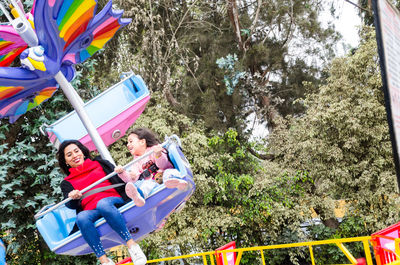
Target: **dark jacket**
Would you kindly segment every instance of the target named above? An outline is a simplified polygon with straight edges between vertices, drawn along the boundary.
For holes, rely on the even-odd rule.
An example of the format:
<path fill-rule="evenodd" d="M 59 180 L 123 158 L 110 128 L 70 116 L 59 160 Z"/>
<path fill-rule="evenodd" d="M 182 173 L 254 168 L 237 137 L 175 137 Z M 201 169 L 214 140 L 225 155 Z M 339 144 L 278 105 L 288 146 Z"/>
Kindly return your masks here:
<path fill-rule="evenodd" d="M 103 169 L 103 170 L 106 174 L 107 175 L 114 172 L 114 168 L 115 166 L 107 160 L 102 159 L 99 157 L 97 157 L 92 160 L 99 162 Z M 64 199 L 68 198 L 68 194 L 72 191 L 74 190 L 74 188 L 70 182 L 64 179 L 61 183 L 61 189 L 63 193 L 64 197 Z M 66 206 L 71 209 L 76 209 L 77 214 L 81 211 L 83 210 L 81 204 L 81 200 L 77 199 L 79 200 L 70 200 L 70 201 L 66 203 Z M 126 202 L 130 201 L 130 198 L 126 195 L 125 190 L 125 185 L 121 185 L 121 186 L 115 188 L 115 189 L 123 199 Z M 123 183 L 125 184 L 123 180 L 119 178 L 120 177 L 116 174 L 109 178 L 109 181 L 113 184 Z M 75 225 L 73 229 L 70 234 L 71 234 L 79 230 L 76 224 Z"/>

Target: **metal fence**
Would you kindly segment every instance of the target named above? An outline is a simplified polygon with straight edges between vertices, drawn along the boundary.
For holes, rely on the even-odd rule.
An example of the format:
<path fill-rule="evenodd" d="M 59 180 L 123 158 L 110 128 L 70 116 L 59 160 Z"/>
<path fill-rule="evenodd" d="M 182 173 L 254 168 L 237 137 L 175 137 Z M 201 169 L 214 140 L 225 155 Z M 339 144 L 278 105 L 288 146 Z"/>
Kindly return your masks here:
<path fill-rule="evenodd" d="M 229 264 L 227 258 L 227 253 L 231 253 L 233 252 L 237 253 L 236 258 L 235 265 L 239 265 L 241 261 L 243 253 L 248 252 L 253 252 L 255 251 L 260 253 L 261 260 L 263 265 L 267 264 L 264 255 L 264 251 L 276 249 L 283 249 L 303 247 L 308 247 L 310 255 L 311 264 L 315 265 L 315 261 L 313 248 L 317 246 L 328 245 L 336 245 L 340 251 L 344 254 L 350 263 L 355 265 L 360 264 L 357 260 L 344 245 L 344 243 L 362 242 L 365 255 L 365 264 L 369 265 L 373 265 L 369 242 L 371 238 L 369 235 L 365 237 L 361 237 L 316 241 L 304 242 L 285 244 L 265 246 L 254 247 L 212 251 L 200 253 L 179 256 L 150 260 L 146 264 L 164 264 L 165 261 L 180 260 L 190 259 L 196 257 L 202 259 L 204 265 L 220 265 L 216 259 L 216 254 L 221 254 L 226 265 Z M 124 263 L 127 265 L 133 265 L 132 261 L 131 263 Z"/>

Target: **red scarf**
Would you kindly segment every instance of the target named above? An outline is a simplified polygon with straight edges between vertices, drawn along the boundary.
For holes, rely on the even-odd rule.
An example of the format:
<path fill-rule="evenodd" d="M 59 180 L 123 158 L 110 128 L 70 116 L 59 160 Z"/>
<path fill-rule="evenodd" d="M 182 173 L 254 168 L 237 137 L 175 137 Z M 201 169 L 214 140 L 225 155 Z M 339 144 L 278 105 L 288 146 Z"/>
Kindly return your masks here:
<path fill-rule="evenodd" d="M 87 187 L 98 180 L 106 176 L 106 174 L 101 166 L 99 162 L 86 159 L 83 164 L 77 167 L 69 169 L 70 174 L 64 179 L 70 182 L 73 187 L 77 190 L 81 190 Z M 90 195 L 83 199 L 81 203 L 83 210 L 92 210 L 96 208 L 98 201 L 104 198 L 109 197 L 121 197 L 117 191 L 113 188 L 101 192 Z M 94 189 L 110 185 L 113 185 L 108 179 L 92 188 Z"/>

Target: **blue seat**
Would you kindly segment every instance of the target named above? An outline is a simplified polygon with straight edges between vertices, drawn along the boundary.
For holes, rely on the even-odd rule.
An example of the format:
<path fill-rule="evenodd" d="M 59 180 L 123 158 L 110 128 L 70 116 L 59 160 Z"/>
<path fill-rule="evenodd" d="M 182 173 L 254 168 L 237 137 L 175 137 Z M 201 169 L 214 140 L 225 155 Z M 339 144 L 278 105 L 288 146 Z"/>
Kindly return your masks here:
<path fill-rule="evenodd" d="M 47 214 L 40 219 L 36 223 L 38 229 L 42 236 L 48 244 L 52 245 L 56 245 L 60 241 L 66 238 L 72 230 L 75 223 L 76 217 L 76 211 L 68 208 L 64 205 Z M 52 229 L 55 227 L 57 229 Z M 51 227 L 51 229 L 48 228 Z"/>

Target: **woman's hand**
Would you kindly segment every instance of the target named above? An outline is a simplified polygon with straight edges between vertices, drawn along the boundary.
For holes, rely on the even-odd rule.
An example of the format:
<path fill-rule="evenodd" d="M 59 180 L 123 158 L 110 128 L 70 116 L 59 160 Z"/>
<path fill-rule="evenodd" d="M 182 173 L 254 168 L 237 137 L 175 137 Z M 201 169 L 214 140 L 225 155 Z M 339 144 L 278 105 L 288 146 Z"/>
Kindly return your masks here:
<path fill-rule="evenodd" d="M 117 172 L 115 173 L 120 174 L 124 172 L 125 171 L 123 167 L 119 165 L 114 168 L 114 172 Z"/>
<path fill-rule="evenodd" d="M 68 195 L 68 197 L 74 200 L 80 199 L 82 197 L 82 193 L 78 190 L 75 190 L 71 191 Z"/>
<path fill-rule="evenodd" d="M 153 148 L 153 150 L 155 154 L 155 158 L 160 158 L 164 149 L 161 145 L 155 145 Z"/>

